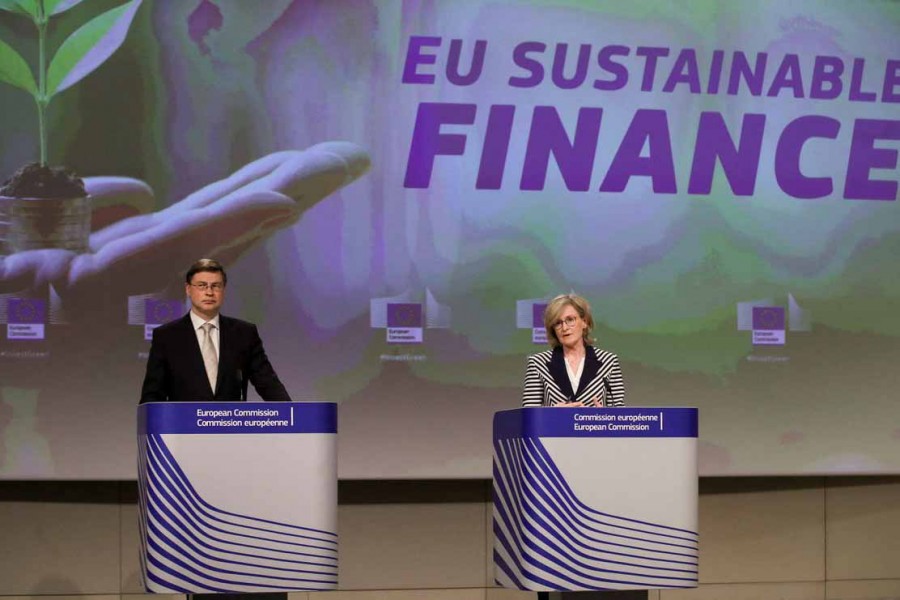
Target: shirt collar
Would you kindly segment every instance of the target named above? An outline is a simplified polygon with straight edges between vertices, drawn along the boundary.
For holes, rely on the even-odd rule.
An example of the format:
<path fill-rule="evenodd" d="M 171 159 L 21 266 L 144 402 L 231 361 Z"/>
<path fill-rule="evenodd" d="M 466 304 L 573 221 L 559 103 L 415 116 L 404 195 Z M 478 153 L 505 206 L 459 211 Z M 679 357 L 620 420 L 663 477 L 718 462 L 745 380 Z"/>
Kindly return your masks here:
<path fill-rule="evenodd" d="M 205 320 L 194 312 L 192 309 L 189 314 L 194 328 L 196 330 L 200 328 L 204 324 L 208 322 L 212 323 L 216 329 L 220 329 L 219 320 L 219 315 L 218 314 L 214 317 L 208 321 Z"/>

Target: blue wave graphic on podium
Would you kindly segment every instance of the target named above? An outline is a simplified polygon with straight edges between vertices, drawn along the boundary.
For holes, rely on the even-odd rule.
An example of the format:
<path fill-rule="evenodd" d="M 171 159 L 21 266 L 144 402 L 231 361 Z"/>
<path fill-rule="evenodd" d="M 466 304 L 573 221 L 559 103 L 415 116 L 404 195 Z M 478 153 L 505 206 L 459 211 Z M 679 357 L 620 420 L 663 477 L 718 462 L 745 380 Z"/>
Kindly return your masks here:
<path fill-rule="evenodd" d="M 589 506 L 575 495 L 544 446 L 537 438 L 512 439 L 494 441 L 494 560 L 498 568 L 497 583 L 505 587 L 529 590 L 584 590 L 674 588 L 696 587 L 698 578 L 698 532 L 639 520 L 602 511 Z"/>
<path fill-rule="evenodd" d="M 334 589 L 338 581 L 337 533 L 229 512 L 211 505 L 198 494 L 159 435 L 148 435 L 139 437 L 139 455 L 140 533 L 142 548 L 142 570 L 145 588 L 157 592 L 236 592 Z"/>

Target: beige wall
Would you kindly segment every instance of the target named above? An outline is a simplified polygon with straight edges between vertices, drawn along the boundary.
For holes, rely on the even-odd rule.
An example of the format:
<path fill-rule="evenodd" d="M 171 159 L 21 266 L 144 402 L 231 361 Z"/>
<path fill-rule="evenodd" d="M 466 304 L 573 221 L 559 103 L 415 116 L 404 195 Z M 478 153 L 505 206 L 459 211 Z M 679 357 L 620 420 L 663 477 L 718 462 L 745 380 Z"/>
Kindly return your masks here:
<path fill-rule="evenodd" d="M 807 478 L 708 479 L 701 482 L 700 521 L 701 545 L 701 587 L 695 590 L 651 592 L 651 600 L 714 599 L 900 599 L 900 477 L 882 478 Z M 492 586 L 490 484 L 482 481 L 420 482 L 342 482 L 340 489 L 340 592 L 327 592 L 327 600 L 533 600 L 534 594 L 497 589 Z M 110 600 L 140 596 L 134 483 L 46 482 L 0 482 L 0 600 L 52 595 L 61 600 Z M 290 600 L 322 600 L 326 595 L 297 593 Z"/>

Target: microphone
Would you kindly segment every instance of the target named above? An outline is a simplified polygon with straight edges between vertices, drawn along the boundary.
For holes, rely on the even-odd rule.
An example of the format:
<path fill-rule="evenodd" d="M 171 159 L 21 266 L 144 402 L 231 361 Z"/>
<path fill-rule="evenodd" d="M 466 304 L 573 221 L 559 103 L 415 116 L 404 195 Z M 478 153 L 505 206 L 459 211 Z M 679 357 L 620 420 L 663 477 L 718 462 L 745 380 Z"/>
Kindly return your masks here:
<path fill-rule="evenodd" d="M 602 379 L 606 393 L 606 399 L 605 406 L 610 406 L 610 402 L 612 401 L 612 391 L 607 377 L 603 377 Z"/>
<path fill-rule="evenodd" d="M 236 372 L 237 379 L 239 383 L 239 401 L 246 402 L 246 387 L 242 371 L 241 369 L 237 369 Z"/>

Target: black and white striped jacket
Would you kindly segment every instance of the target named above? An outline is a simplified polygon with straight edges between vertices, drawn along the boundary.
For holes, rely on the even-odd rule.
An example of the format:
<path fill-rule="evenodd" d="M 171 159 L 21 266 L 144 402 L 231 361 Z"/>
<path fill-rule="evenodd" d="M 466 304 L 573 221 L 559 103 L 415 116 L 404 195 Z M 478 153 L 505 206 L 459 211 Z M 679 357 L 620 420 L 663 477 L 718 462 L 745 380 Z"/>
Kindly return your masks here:
<path fill-rule="evenodd" d="M 588 406 L 593 406 L 593 398 L 606 396 L 605 406 L 625 406 L 625 388 L 618 357 L 613 353 L 587 345 L 584 366 L 577 390 L 573 390 L 566 370 L 562 347 L 558 347 L 528 356 L 523 392 L 523 406 L 550 406 L 561 403 L 579 401 Z"/>

